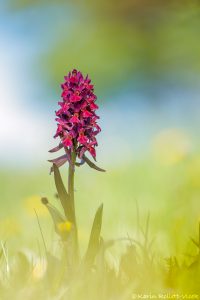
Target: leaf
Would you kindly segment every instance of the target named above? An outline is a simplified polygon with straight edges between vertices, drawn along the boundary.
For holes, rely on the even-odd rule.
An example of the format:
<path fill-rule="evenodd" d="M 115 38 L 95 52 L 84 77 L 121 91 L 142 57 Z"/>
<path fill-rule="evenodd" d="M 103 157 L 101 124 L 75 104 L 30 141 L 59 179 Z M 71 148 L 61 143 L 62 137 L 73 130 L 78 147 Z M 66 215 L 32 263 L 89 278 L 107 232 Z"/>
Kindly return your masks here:
<path fill-rule="evenodd" d="M 92 227 L 89 241 L 88 248 L 86 252 L 85 259 L 86 264 L 89 268 L 93 264 L 94 260 L 99 249 L 100 243 L 100 236 L 102 223 L 103 205 L 104 204 L 101 204 L 96 213 L 94 219 Z"/>
<path fill-rule="evenodd" d="M 54 223 L 56 233 L 57 232 L 60 236 L 60 232 L 58 230 L 57 225 L 60 223 L 62 223 L 66 221 L 65 219 L 58 210 L 58 209 L 49 203 L 47 198 L 43 197 L 42 199 L 41 197 L 41 202 L 46 206 L 51 216 Z"/>
<path fill-rule="evenodd" d="M 60 167 L 69 160 L 68 159 L 68 158 L 66 154 L 59 157 L 51 160 L 47 160 L 50 162 L 54 164 L 59 168 Z M 55 168 L 51 167 L 50 171 L 50 175 L 54 170 L 54 169 Z"/>
<path fill-rule="evenodd" d="M 16 289 L 22 287 L 27 284 L 27 283 L 30 278 L 30 273 L 32 269 L 31 265 L 27 257 L 23 252 L 19 251 L 15 257 L 14 257 L 12 265 L 12 270 L 9 282 L 15 291 Z"/>
<path fill-rule="evenodd" d="M 0 251 L 0 260 L 1 262 L 1 258 L 2 258 L 4 253 L 3 252 L 3 247 Z M 5 248 L 5 244 L 4 242 L 4 246 Z"/>
<path fill-rule="evenodd" d="M 47 198 L 42 198 L 41 200 L 42 202 L 47 208 L 52 218 L 54 225 L 56 233 L 60 236 L 63 241 L 66 241 L 69 237 L 74 228 L 72 223 L 67 220 L 59 211 L 58 209 L 49 203 Z M 44 237 L 42 232 L 41 230 L 42 237 L 44 243 L 46 254 L 47 256 L 47 252 L 48 252 L 45 244 Z M 39 228 L 41 229 L 41 227 Z M 40 224 L 39 225 L 40 227 Z"/>
<path fill-rule="evenodd" d="M 90 159 L 85 156 L 85 153 L 83 156 L 84 161 L 92 168 L 98 171 L 102 172 L 106 172 L 107 171 L 103 169 L 94 164 Z"/>
<path fill-rule="evenodd" d="M 80 162 L 75 162 L 75 166 L 79 167 L 85 163 L 85 160 L 83 159 L 82 158 Z"/>
<path fill-rule="evenodd" d="M 63 148 L 63 144 L 61 142 L 60 144 L 52 149 L 49 150 L 50 153 L 53 153 L 58 151 Z"/>
<path fill-rule="evenodd" d="M 196 245 L 199 250 L 200 248 L 200 244 L 199 246 L 198 242 L 196 242 L 191 236 L 190 240 Z"/>
<path fill-rule="evenodd" d="M 63 270 L 65 266 L 61 260 L 51 253 L 49 252 L 47 252 L 47 268 L 46 273 L 48 277 L 48 283 L 55 286 L 55 283 L 59 282 L 61 279 L 63 275 Z"/>
<path fill-rule="evenodd" d="M 200 248 L 200 221 L 199 224 L 199 229 L 198 227 L 199 231 L 198 229 L 199 233 L 198 231 L 199 237 L 199 250 Z"/>
<path fill-rule="evenodd" d="M 65 215 L 69 221 L 73 221 L 73 213 L 72 206 L 71 206 L 69 194 L 67 192 L 63 183 L 59 169 L 56 165 L 57 164 L 53 164 L 54 173 L 54 177 L 55 183 L 59 198 L 61 202 L 62 206 L 64 210 Z"/>
<path fill-rule="evenodd" d="M 145 241 L 145 248 L 146 248 L 148 241 L 149 226 L 150 217 L 150 213 L 148 212 L 147 218 L 145 231 L 144 235 Z"/>

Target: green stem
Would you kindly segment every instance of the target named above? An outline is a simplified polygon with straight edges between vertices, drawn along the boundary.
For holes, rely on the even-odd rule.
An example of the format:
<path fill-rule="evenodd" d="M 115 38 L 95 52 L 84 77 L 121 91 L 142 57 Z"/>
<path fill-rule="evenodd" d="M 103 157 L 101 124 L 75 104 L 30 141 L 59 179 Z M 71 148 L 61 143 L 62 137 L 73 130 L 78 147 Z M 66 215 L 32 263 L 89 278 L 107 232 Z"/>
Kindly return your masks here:
<path fill-rule="evenodd" d="M 74 249 L 75 257 L 78 261 L 79 257 L 79 252 L 78 237 L 78 233 L 77 226 L 75 209 L 74 196 L 74 174 L 75 170 L 76 154 L 75 150 L 74 150 L 71 155 L 71 164 L 69 164 L 68 184 L 68 191 L 70 199 L 73 214 L 72 219 L 72 221 L 74 225 Z"/>

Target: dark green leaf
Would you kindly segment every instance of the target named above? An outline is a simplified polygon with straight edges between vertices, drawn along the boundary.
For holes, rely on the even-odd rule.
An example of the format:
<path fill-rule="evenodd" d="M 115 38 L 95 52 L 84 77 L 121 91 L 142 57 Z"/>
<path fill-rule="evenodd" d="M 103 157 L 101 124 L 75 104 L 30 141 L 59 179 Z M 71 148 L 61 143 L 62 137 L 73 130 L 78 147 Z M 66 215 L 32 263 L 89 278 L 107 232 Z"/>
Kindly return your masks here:
<path fill-rule="evenodd" d="M 54 177 L 55 183 L 59 198 L 61 202 L 62 206 L 64 210 L 65 215 L 69 221 L 72 221 L 73 219 L 73 213 L 70 201 L 70 198 L 66 190 L 61 177 L 59 169 L 55 164 L 53 164 L 54 172 Z"/>
<path fill-rule="evenodd" d="M 96 165 L 88 158 L 84 155 L 83 154 L 83 158 L 86 163 L 92 168 L 96 170 L 101 172 L 105 172 L 105 170 L 101 168 Z"/>
<path fill-rule="evenodd" d="M 197 243 L 199 242 L 197 242 L 192 238 L 190 238 L 191 240 L 197 247 L 198 248 L 200 249 L 200 245 Z"/>
<path fill-rule="evenodd" d="M 60 223 L 62 223 L 66 221 L 66 220 L 61 214 L 56 207 L 55 207 L 49 203 L 47 198 L 41 198 L 42 203 L 46 206 L 51 216 L 54 223 L 56 233 L 57 232 L 60 236 L 60 232 L 58 230 L 57 225 Z"/>

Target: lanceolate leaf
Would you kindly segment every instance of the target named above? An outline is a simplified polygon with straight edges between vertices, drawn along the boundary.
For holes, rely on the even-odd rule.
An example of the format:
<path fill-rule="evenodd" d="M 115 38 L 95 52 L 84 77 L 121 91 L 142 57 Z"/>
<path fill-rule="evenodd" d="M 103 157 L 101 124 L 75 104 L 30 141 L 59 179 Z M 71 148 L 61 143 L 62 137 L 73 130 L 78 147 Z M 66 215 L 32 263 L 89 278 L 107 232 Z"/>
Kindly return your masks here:
<path fill-rule="evenodd" d="M 63 148 L 63 144 L 61 142 L 59 145 L 48 151 L 51 153 L 57 152 L 58 151 Z"/>
<path fill-rule="evenodd" d="M 65 219 L 58 210 L 58 209 L 49 203 L 47 198 L 41 198 L 42 203 L 46 206 L 51 216 L 55 226 L 55 230 L 59 235 L 58 229 L 57 231 L 57 226 L 60 222 L 61 223 L 65 222 Z"/>
<path fill-rule="evenodd" d="M 90 267 L 93 263 L 97 253 L 99 249 L 100 243 L 100 236 L 102 223 L 103 205 L 102 203 L 101 205 L 96 212 L 92 227 L 89 241 L 88 248 L 86 253 L 85 258 L 86 265 Z"/>
<path fill-rule="evenodd" d="M 198 248 L 200 249 L 200 246 L 197 241 L 196 241 L 192 238 L 190 238 L 191 240 L 197 247 Z"/>
<path fill-rule="evenodd" d="M 79 167 L 85 163 L 85 160 L 83 159 L 82 158 L 80 162 L 76 162 L 75 165 L 75 166 Z"/>
<path fill-rule="evenodd" d="M 60 167 L 68 161 L 67 155 L 65 155 L 67 154 L 63 155 L 57 158 L 51 160 L 47 160 L 50 162 L 54 164 L 59 168 Z M 50 170 L 50 175 L 54 170 L 53 165 Z"/>
<path fill-rule="evenodd" d="M 105 170 L 101 168 L 96 165 L 88 158 L 84 155 L 83 154 L 83 158 L 86 163 L 92 168 L 96 170 L 101 172 L 105 172 Z"/>
<path fill-rule="evenodd" d="M 73 221 L 73 213 L 69 195 L 66 190 L 61 177 L 59 169 L 54 163 L 53 165 L 54 173 L 54 177 L 55 183 L 59 198 L 61 202 L 62 206 L 64 210 L 65 215 L 69 221 Z"/>
<path fill-rule="evenodd" d="M 73 226 L 71 222 L 70 222 L 60 213 L 58 209 L 49 203 L 47 198 L 42 198 L 41 200 L 42 202 L 47 208 L 52 218 L 54 224 L 55 230 L 56 233 L 61 237 L 63 241 L 66 241 L 70 235 L 70 234 L 73 230 Z M 46 250 L 46 254 L 47 254 L 47 250 Z M 44 241 L 44 246 L 45 244 L 45 242 Z M 45 250 L 46 248 L 46 246 L 45 246 Z"/>

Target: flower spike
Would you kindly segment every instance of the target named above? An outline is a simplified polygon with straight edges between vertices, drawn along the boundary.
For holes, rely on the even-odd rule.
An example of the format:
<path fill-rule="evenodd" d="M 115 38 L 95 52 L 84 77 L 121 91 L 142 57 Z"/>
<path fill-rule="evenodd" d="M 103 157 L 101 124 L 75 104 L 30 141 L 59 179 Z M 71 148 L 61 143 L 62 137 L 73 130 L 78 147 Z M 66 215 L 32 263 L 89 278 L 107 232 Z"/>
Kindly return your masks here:
<path fill-rule="evenodd" d="M 68 75 L 64 77 L 65 81 L 61 85 L 62 91 L 61 95 L 62 101 L 58 101 L 59 109 L 55 112 L 56 116 L 57 128 L 54 138 L 60 137 L 60 144 L 48 152 L 52 153 L 64 148 L 66 155 L 49 161 L 55 163 L 59 167 L 68 161 L 71 165 L 71 156 L 73 151 L 76 157 L 80 158 L 83 163 L 75 163 L 76 166 L 81 166 L 85 161 L 90 167 L 100 171 L 105 171 L 93 164 L 84 154 L 88 151 L 96 162 L 96 147 L 98 144 L 96 138 L 97 134 L 102 130 L 97 123 L 99 116 L 95 113 L 99 106 L 95 103 L 97 98 L 94 92 L 94 87 L 91 83 L 91 81 L 88 76 L 84 77 L 82 73 L 74 69 L 73 71 L 68 73 Z M 50 171 L 54 171 L 52 167 Z"/>
<path fill-rule="evenodd" d="M 55 137 L 59 136 L 61 140 L 61 144 L 66 147 L 71 151 L 75 144 L 77 144 L 76 149 L 76 153 L 80 159 L 86 151 L 90 152 L 93 157 L 96 158 L 95 148 L 97 144 L 95 136 L 99 133 L 101 129 L 97 123 L 97 119 L 99 119 L 95 112 L 98 108 L 95 102 L 97 98 L 93 91 L 94 87 L 91 85 L 91 81 L 86 75 L 85 79 L 80 71 L 74 70 L 64 77 L 65 81 L 61 86 L 63 91 L 61 95 L 62 101 L 58 103 L 60 107 L 56 113 L 57 129 Z"/>

